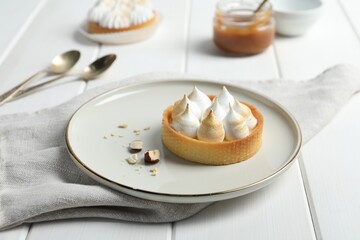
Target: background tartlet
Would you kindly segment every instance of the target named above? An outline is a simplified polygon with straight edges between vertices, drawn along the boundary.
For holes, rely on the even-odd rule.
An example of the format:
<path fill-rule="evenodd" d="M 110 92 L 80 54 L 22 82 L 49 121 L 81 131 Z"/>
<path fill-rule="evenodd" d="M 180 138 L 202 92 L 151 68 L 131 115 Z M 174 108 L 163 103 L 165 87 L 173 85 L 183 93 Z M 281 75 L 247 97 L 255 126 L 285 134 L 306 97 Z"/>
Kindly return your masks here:
<path fill-rule="evenodd" d="M 157 19 L 157 14 L 154 10 L 154 16 L 146 22 L 126 27 L 116 28 L 108 28 L 102 27 L 99 23 L 92 21 L 88 21 L 87 28 L 88 26 L 88 32 L 91 33 L 111 33 L 122 32 L 140 29 L 146 27 L 150 26 L 156 23 Z"/>
<path fill-rule="evenodd" d="M 152 4 L 150 0 L 98 0 L 94 6 L 89 10 L 88 15 L 87 25 L 89 33 L 96 33 L 100 34 L 107 33 L 114 33 L 135 30 L 150 26 L 156 23 L 157 17 L 157 13 L 153 9 Z"/>

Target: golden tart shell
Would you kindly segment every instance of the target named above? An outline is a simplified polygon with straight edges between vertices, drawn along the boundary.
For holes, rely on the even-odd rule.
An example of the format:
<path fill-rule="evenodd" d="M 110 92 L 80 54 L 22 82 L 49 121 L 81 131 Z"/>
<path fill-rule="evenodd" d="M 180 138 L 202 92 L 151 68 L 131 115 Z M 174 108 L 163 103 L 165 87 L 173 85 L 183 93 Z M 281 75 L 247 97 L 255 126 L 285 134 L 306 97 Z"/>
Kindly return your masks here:
<path fill-rule="evenodd" d="M 264 119 L 260 111 L 250 104 L 244 103 L 246 105 L 251 109 L 252 113 L 257 120 L 257 125 L 251 130 L 250 135 L 244 138 L 231 141 L 217 142 L 218 143 L 202 141 L 188 137 L 179 133 L 171 127 L 172 118 L 171 115 L 174 105 L 170 106 L 163 112 L 162 127 L 162 140 L 165 146 L 172 152 L 178 156 L 189 161 L 210 165 L 227 165 L 243 161 L 248 159 L 257 153 L 261 146 L 262 142 L 262 135 Z"/>
<path fill-rule="evenodd" d="M 134 25 L 124 28 L 107 28 L 100 26 L 100 24 L 96 22 L 92 21 L 88 21 L 88 32 L 91 33 L 99 34 L 110 33 L 122 32 L 140 29 L 146 27 L 150 26 L 156 23 L 157 19 L 157 14 L 154 10 L 154 15 L 152 18 L 145 22 L 140 24 Z"/>

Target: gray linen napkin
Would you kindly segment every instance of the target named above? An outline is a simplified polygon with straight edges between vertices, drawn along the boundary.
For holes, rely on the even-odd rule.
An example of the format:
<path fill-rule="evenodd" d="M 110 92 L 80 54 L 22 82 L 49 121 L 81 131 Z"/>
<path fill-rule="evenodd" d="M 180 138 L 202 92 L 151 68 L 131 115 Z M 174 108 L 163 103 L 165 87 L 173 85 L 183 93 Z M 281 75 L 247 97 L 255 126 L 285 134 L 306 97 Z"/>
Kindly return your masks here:
<path fill-rule="evenodd" d="M 163 73 L 136 76 L 95 89 L 88 91 L 66 103 L 54 108 L 44 110 L 30 114 L 5 115 L 0 117 L 0 230 L 10 228 L 26 222 L 36 222 L 70 218 L 93 217 L 101 217 L 128 221 L 147 222 L 171 222 L 186 218 L 193 215 L 209 205 L 211 203 L 195 204 L 175 204 L 152 201 L 136 198 L 110 189 L 95 182 L 76 167 L 67 152 L 64 139 L 64 132 L 68 121 L 75 110 L 86 101 L 103 92 L 127 84 L 135 82 L 149 82 L 160 79 L 190 79 L 194 76 L 177 73 Z M 307 81 L 298 81 L 278 80 L 255 82 L 240 82 L 224 80 L 224 84 L 230 82 L 253 89 L 271 97 L 286 107 L 297 119 L 303 131 L 304 143 L 325 126 L 339 109 L 352 95 L 360 89 L 360 70 L 352 66 L 340 65 L 326 71 L 314 79 Z"/>

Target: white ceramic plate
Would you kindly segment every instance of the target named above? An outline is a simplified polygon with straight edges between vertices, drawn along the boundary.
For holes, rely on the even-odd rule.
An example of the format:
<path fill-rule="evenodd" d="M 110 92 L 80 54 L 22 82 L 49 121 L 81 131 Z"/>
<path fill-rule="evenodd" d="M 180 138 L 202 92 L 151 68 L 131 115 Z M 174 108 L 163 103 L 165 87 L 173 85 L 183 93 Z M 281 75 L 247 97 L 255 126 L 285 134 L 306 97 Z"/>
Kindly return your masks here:
<path fill-rule="evenodd" d="M 69 123 L 66 134 L 66 140 L 69 151 L 76 164 L 91 177 L 99 182 L 119 191 L 138 197 L 157 201 L 187 203 L 215 201 L 227 199 L 243 195 L 263 187 L 269 183 L 277 176 L 289 167 L 296 158 L 301 146 L 301 133 L 298 125 L 292 116 L 280 106 L 269 99 L 256 93 L 235 86 L 227 85 L 230 92 L 239 99 L 254 105 L 263 113 L 264 119 L 263 144 L 259 152 L 249 160 L 235 164 L 224 166 L 210 166 L 192 163 L 175 156 L 164 147 L 161 141 L 161 129 L 162 113 L 165 108 L 183 96 L 184 93 L 190 93 L 194 85 L 206 93 L 216 95 L 223 84 L 198 80 L 188 81 L 172 80 L 132 85 L 116 89 L 101 95 L 89 101 L 76 111 Z M 136 165 L 129 165 L 125 159 L 129 157 L 128 144 L 137 139 L 144 141 L 144 148 L 140 155 L 140 163 Z M 161 161 L 155 165 L 145 165 L 143 161 L 144 150 L 159 149 L 162 155 Z M 155 166 L 159 172 L 157 176 L 151 176 L 150 171 Z M 116 127 L 123 123 L 128 123 L 128 128 L 124 129 Z M 140 136 L 133 133 L 137 129 L 141 129 Z M 142 130 L 150 126 L 150 130 Z"/>
<path fill-rule="evenodd" d="M 141 41 L 143 41 L 149 38 L 154 34 L 158 27 L 162 19 L 162 15 L 158 12 L 156 15 L 156 20 L 155 24 L 142 28 L 134 30 L 114 33 L 94 34 L 88 32 L 87 29 L 86 23 L 85 23 L 79 28 L 79 32 L 83 35 L 91 40 L 99 43 L 110 44 L 126 44 L 133 43 Z"/>

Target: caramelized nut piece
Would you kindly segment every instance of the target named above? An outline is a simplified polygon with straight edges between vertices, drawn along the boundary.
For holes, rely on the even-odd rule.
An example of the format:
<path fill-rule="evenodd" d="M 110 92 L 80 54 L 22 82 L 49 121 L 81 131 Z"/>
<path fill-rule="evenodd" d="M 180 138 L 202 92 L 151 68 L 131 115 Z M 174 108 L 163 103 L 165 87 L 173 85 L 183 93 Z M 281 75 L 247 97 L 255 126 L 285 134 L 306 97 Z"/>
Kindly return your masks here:
<path fill-rule="evenodd" d="M 143 146 L 143 142 L 140 140 L 135 140 L 131 142 L 129 146 L 131 151 L 138 152 L 142 150 Z"/>
<path fill-rule="evenodd" d="M 157 176 L 159 172 L 157 168 L 152 168 L 154 169 L 150 169 L 150 172 L 151 176 Z"/>
<path fill-rule="evenodd" d="M 146 163 L 150 163 L 152 164 L 156 163 L 160 161 L 160 151 L 157 149 L 153 150 L 150 150 L 145 152 L 144 157 L 144 159 Z"/>
<path fill-rule="evenodd" d="M 118 128 L 128 128 L 128 124 L 127 123 L 123 123 L 123 124 L 118 125 Z"/>
<path fill-rule="evenodd" d="M 138 155 L 136 154 L 132 154 L 129 156 L 130 157 L 126 159 L 129 164 L 132 165 L 136 164 L 138 161 Z"/>

